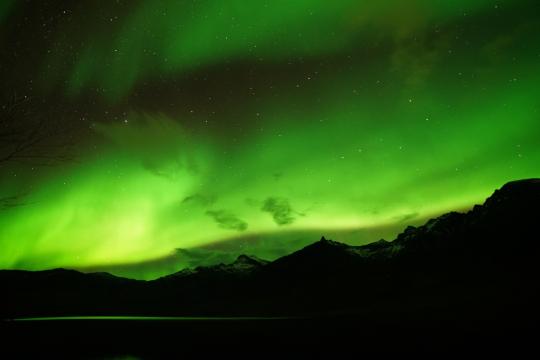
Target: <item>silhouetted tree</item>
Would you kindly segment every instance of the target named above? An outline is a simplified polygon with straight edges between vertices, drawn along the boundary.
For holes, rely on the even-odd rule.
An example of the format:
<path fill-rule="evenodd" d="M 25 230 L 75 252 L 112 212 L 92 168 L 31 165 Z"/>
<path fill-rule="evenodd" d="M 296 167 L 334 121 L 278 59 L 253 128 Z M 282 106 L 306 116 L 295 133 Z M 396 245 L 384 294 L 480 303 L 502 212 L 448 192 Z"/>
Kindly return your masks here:
<path fill-rule="evenodd" d="M 64 151 L 65 147 L 69 145 L 65 138 L 60 141 L 54 141 L 66 134 L 64 130 L 58 123 L 45 120 L 42 116 L 32 111 L 32 102 L 30 97 L 13 94 L 8 100 L 3 102 L 0 109 L 0 165 L 9 162 L 30 162 L 34 165 L 51 165 L 57 162 L 69 160 Z"/>
<path fill-rule="evenodd" d="M 72 159 L 67 154 L 67 149 L 71 144 L 68 138 L 66 130 L 59 121 L 46 119 L 41 112 L 33 111 L 33 100 L 27 96 L 20 96 L 14 93 L 0 103 L 0 168 L 17 163 L 22 163 L 33 167 L 42 166 L 49 166 Z M 16 206 L 24 195 L 20 194 L 13 195 L 9 194 L 8 196 L 0 197 L 0 209 Z"/>

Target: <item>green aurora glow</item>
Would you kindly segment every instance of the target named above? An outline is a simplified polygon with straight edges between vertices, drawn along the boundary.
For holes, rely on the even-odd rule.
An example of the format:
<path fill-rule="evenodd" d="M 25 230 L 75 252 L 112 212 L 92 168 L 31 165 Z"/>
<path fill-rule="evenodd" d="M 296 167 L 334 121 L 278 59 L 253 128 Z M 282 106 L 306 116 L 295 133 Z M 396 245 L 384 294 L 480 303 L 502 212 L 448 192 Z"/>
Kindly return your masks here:
<path fill-rule="evenodd" d="M 452 210 L 464 209 L 482 201 L 496 188 L 512 179 L 540 176 L 540 105 L 538 87 L 540 80 L 540 20 L 531 1 L 411 1 L 406 8 L 397 1 L 366 2 L 362 1 L 239 1 L 163 1 L 87 7 L 74 9 L 66 20 L 59 20 L 50 37 L 56 39 L 41 56 L 42 64 L 35 73 L 40 93 L 89 110 L 91 121 L 78 130 L 77 160 L 33 174 L 28 164 L 4 164 L 0 197 L 24 192 L 24 205 L 0 211 L 0 268 L 39 269 L 56 267 L 103 269 L 131 277 L 152 278 L 191 265 L 230 259 L 244 251 L 271 260 L 326 235 L 355 245 L 393 236 L 407 225 Z M 220 71 L 250 74 L 248 87 L 221 78 Z M 189 262 L 174 249 L 184 249 L 206 260 Z M 196 87 L 206 75 L 212 83 Z M 13 17 L 25 11 L 15 6 Z M 182 92 L 182 86 L 194 90 L 194 94 Z M 157 259 L 158 267 L 144 265 Z"/>

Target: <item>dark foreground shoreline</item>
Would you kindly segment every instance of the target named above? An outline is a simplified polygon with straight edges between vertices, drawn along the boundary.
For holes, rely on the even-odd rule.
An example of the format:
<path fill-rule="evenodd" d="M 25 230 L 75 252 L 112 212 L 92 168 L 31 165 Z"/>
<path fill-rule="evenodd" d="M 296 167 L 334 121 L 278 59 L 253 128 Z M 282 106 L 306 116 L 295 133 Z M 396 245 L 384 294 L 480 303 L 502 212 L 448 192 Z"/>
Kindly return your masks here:
<path fill-rule="evenodd" d="M 9 359 L 26 358 L 140 359 L 197 357 L 211 355 L 241 358 L 280 357 L 348 354 L 352 356 L 406 354 L 445 355 L 538 354 L 537 343 L 538 326 L 521 318 L 514 322 L 475 324 L 462 324 L 448 320 L 443 321 L 426 319 L 407 322 L 377 322 L 351 317 L 334 317 L 330 318 L 264 319 L 198 319 L 194 318 L 176 319 L 129 319 L 119 318 L 22 321 L 5 321 L 1 322 L 2 338 L 2 353 Z"/>

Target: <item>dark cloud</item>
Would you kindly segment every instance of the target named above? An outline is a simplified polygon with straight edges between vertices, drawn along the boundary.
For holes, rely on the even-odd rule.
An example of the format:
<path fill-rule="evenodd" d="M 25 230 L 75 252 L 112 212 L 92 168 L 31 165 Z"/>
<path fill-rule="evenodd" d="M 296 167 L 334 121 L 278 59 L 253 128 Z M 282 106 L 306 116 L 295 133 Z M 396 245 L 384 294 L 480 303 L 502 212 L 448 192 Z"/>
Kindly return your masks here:
<path fill-rule="evenodd" d="M 167 164 L 167 165 L 150 162 L 142 162 L 143 168 L 151 173 L 156 176 L 164 178 L 171 181 L 177 180 L 183 169 L 180 164 Z"/>
<path fill-rule="evenodd" d="M 419 216 L 420 214 L 417 212 L 413 213 L 405 214 L 404 215 L 398 216 L 394 218 L 397 221 L 401 223 L 413 220 Z"/>
<path fill-rule="evenodd" d="M 206 195 L 198 193 L 185 197 L 182 201 L 182 204 L 196 205 L 204 207 L 210 206 L 211 205 L 216 201 L 216 197 L 212 195 Z"/>
<path fill-rule="evenodd" d="M 272 178 L 273 176 L 274 180 L 279 181 L 283 176 L 284 175 L 283 172 L 277 172 L 273 174 L 272 173 Z"/>
<path fill-rule="evenodd" d="M 134 112 L 127 112 L 122 117 L 124 121 L 120 123 L 96 123 L 92 128 L 96 133 L 102 136 L 119 150 L 128 154 L 132 158 L 138 160 L 143 168 L 154 175 L 172 181 L 179 181 L 187 176 L 192 177 L 198 175 L 204 165 L 194 140 L 174 118 L 165 115 Z"/>
<path fill-rule="evenodd" d="M 214 219 L 214 220 L 221 228 L 234 230 L 239 231 L 245 231 L 249 225 L 246 222 L 240 219 L 235 215 L 225 210 L 210 210 L 205 213 Z"/>
<path fill-rule="evenodd" d="M 270 197 L 265 200 L 261 209 L 262 211 L 267 212 L 271 214 L 276 224 L 280 225 L 287 225 L 293 223 L 295 219 L 293 215 L 294 212 L 289 202 L 286 198 L 274 197 Z"/>

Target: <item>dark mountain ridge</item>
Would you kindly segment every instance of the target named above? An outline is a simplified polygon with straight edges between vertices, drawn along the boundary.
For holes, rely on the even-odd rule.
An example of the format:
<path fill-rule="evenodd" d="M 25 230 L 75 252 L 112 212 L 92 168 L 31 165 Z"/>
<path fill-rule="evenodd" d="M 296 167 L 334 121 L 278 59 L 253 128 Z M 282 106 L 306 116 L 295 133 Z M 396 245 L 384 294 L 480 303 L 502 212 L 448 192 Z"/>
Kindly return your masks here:
<path fill-rule="evenodd" d="M 539 251 L 538 218 L 540 203 L 540 178 L 509 182 L 481 204 L 466 213 L 452 212 L 428 221 L 424 226 L 406 228 L 394 241 L 381 240 L 364 246 L 350 246 L 324 238 L 298 251 L 271 262 L 243 255 L 233 263 L 189 269 L 152 281 L 131 280 L 102 273 L 85 274 L 71 270 L 59 269 L 35 272 L 7 270 L 0 271 L 0 284 L 5 294 L 0 301 L 0 316 L 4 318 L 35 316 L 92 315 L 217 315 L 222 316 L 251 315 L 284 315 L 325 316 L 342 313 L 381 318 L 406 315 L 451 317 L 460 312 L 475 317 L 489 318 L 495 313 L 508 315 L 508 308 L 530 309 L 530 314 L 537 313 L 534 303 L 538 300 L 537 267 Z"/>

